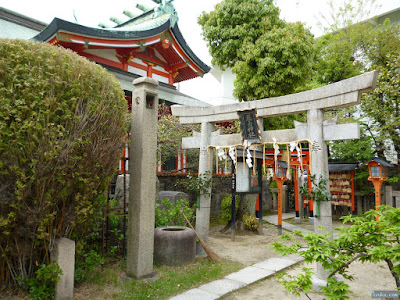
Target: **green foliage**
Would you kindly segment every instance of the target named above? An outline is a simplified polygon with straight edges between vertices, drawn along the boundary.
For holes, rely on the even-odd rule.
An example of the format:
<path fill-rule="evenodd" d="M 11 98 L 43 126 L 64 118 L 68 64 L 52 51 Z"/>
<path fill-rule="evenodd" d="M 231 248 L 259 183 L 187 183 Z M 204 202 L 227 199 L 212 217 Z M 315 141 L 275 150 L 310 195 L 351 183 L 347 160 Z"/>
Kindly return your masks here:
<path fill-rule="evenodd" d="M 197 176 L 189 173 L 186 177 L 186 179 L 179 180 L 179 184 L 183 186 L 187 191 L 194 192 L 198 195 L 203 194 L 210 194 L 212 185 L 212 177 L 209 170 Z"/>
<path fill-rule="evenodd" d="M 155 227 L 174 226 L 184 226 L 188 225 L 183 215 L 184 213 L 189 220 L 192 224 L 195 218 L 194 209 L 195 208 L 191 208 L 189 202 L 185 200 L 181 199 L 177 200 L 175 204 L 171 202 L 167 198 L 162 200 L 161 199 L 162 205 L 156 203 L 155 216 Z"/>
<path fill-rule="evenodd" d="M 302 269 L 303 273 L 297 276 L 288 275 L 285 271 L 277 276 L 279 281 L 284 287 L 288 292 L 299 297 L 300 297 L 302 291 L 305 295 L 309 296 L 307 294 L 312 288 L 312 283 L 311 279 L 313 273 L 310 268 L 302 267 Z"/>
<path fill-rule="evenodd" d="M 273 5 L 273 0 L 225 0 L 215 6 L 215 10 L 209 13 L 203 12 L 197 21 L 202 27 L 204 38 L 207 42 L 212 59 L 212 64 L 222 67 L 233 67 L 240 59 L 237 54 L 237 50 L 241 48 L 244 40 L 254 43 L 260 35 L 260 32 L 272 30 L 274 26 L 281 26 L 285 23 L 279 19 L 279 9 Z"/>
<path fill-rule="evenodd" d="M 176 157 L 177 153 L 181 148 L 182 138 L 185 137 L 191 136 L 193 131 L 200 131 L 200 125 L 188 125 L 179 123 L 179 118 L 175 116 L 171 115 L 170 110 L 166 105 L 160 104 L 158 109 L 159 109 L 158 117 L 157 140 L 159 146 L 159 150 L 161 154 L 161 160 L 164 161 L 170 157 Z M 192 160 L 188 160 L 189 163 Z"/>
<path fill-rule="evenodd" d="M 220 217 L 223 221 L 228 222 L 231 220 L 232 216 L 232 196 L 231 194 L 226 194 L 221 202 L 221 210 Z M 237 214 L 239 208 L 240 200 L 239 202 L 240 199 L 238 195 L 236 195 L 235 198 L 235 214 Z"/>
<path fill-rule="evenodd" d="M 325 14 L 325 15 L 321 13 L 318 19 L 319 19 L 318 25 L 327 32 L 335 32 L 340 29 L 348 27 L 354 24 L 359 23 L 368 19 L 375 15 L 380 6 L 377 0 L 344 0 L 342 6 L 337 6 L 338 3 L 332 0 L 328 0 L 327 3 L 329 7 L 329 13 Z"/>
<path fill-rule="evenodd" d="M 104 264 L 105 260 L 104 258 L 95 251 L 91 250 L 85 253 L 81 253 L 76 259 L 75 271 L 74 275 L 74 279 L 76 283 L 80 283 L 86 280 L 92 276 L 93 276 L 95 269 Z"/>
<path fill-rule="evenodd" d="M 352 110 L 346 108 L 335 111 L 341 122 L 348 122 L 352 115 L 357 116 L 357 120 L 362 126 L 361 140 L 357 141 L 333 142 L 333 158 L 339 158 L 343 161 L 347 159 L 356 160 L 364 160 L 366 156 L 381 156 L 394 154 L 387 145 L 391 140 L 396 151 L 400 150 L 399 142 L 398 125 L 399 121 L 398 112 L 398 73 L 395 66 L 399 63 L 398 58 L 400 51 L 400 25 L 392 24 L 387 20 L 382 24 L 377 24 L 374 19 L 364 22 L 360 22 L 360 17 L 371 16 L 372 12 L 376 11 L 376 0 L 346 0 L 342 6 L 336 6 L 330 0 L 331 12 L 325 16 L 327 34 L 317 39 L 317 52 L 314 67 L 315 71 L 311 83 L 327 84 L 341 80 L 375 69 L 380 71 L 376 89 L 372 92 L 364 95 L 360 106 Z"/>
<path fill-rule="evenodd" d="M 76 236 L 81 237 L 90 227 L 91 222 L 99 213 L 105 199 L 104 194 L 111 176 L 115 171 L 127 131 L 128 125 L 127 103 L 117 80 L 104 69 L 71 51 L 46 44 L 29 41 L 0 39 L 0 185 L 2 196 L 0 203 L 0 265 L 5 266 L 7 261 L 8 271 L 1 273 L 0 284 L 13 284 L 18 274 L 31 276 L 36 268 L 29 267 L 49 261 L 49 249 L 55 238 Z"/>
<path fill-rule="evenodd" d="M 375 149 L 379 148 L 381 144 L 384 148 L 385 141 L 389 139 L 393 142 L 394 148 L 397 152 L 398 157 L 400 157 L 400 137 L 399 133 L 400 129 L 400 74 L 399 70 L 400 60 L 400 55 L 393 56 L 388 56 L 388 61 L 386 66 L 376 68 L 380 71 L 378 77 L 377 86 L 375 90 L 365 95 L 362 100 L 361 107 L 362 114 L 361 117 L 367 118 L 369 124 L 368 125 L 371 129 L 375 144 Z M 382 148 L 387 151 L 390 152 L 389 149 Z M 400 49 L 400 41 L 399 43 L 399 51 Z"/>
<path fill-rule="evenodd" d="M 325 295 L 330 299 L 348 299 L 346 295 L 349 291 L 347 283 L 343 281 L 336 280 L 334 275 L 340 275 L 349 280 L 353 280 L 355 278 L 348 273 L 348 267 L 355 261 L 376 263 L 385 261 L 395 281 L 397 288 L 400 290 L 400 243 L 400 208 L 394 208 L 386 206 L 382 206 L 377 210 L 371 210 L 360 216 L 354 216 L 350 215 L 342 218 L 344 222 L 349 224 L 348 228 L 343 226 L 337 229 L 339 233 L 338 237 L 331 239 L 331 233 L 322 234 L 297 232 L 292 234 L 304 238 L 306 245 L 297 242 L 289 246 L 279 242 L 273 244 L 274 249 L 279 253 L 285 255 L 295 253 L 304 257 L 307 263 L 318 262 L 328 271 L 328 286 L 323 289 Z M 301 291 L 307 292 L 311 288 L 311 283 L 302 279 L 309 276 L 308 270 L 306 272 L 295 277 L 285 279 L 285 288 L 290 288 L 298 294 Z M 291 235 L 284 235 L 283 238 L 287 239 L 291 239 Z"/>
<path fill-rule="evenodd" d="M 256 217 L 257 216 L 252 216 L 246 213 L 245 213 L 242 218 L 243 224 L 244 225 L 246 229 L 253 231 L 254 231 L 258 230 L 259 226 L 259 223 Z"/>
<path fill-rule="evenodd" d="M 53 299 L 55 295 L 55 285 L 60 279 L 60 275 L 62 275 L 62 271 L 57 262 L 53 261 L 47 265 L 43 264 L 37 269 L 34 276 L 30 278 L 27 278 L 20 284 L 28 290 L 29 296 L 36 300 Z"/>
<path fill-rule="evenodd" d="M 238 53 L 239 61 L 233 66 L 232 70 L 236 75 L 234 95 L 237 99 L 246 101 L 285 95 L 295 92 L 296 88 L 306 82 L 310 75 L 314 50 L 314 40 L 312 34 L 300 23 L 289 23 L 279 28 L 275 27 L 273 29 L 263 32 L 255 42 L 244 40 L 243 45 L 239 48 Z"/>
<path fill-rule="evenodd" d="M 330 201 L 331 199 L 331 195 L 327 188 L 328 180 L 327 178 L 320 176 L 319 180 L 317 180 L 315 175 L 311 175 L 312 189 L 309 189 L 307 183 L 300 187 L 300 193 L 304 196 L 306 200 L 309 200 L 314 199 L 312 200 L 318 202 L 325 201 Z"/>
<path fill-rule="evenodd" d="M 198 21 L 203 30 L 203 35 L 209 47 L 212 58 L 212 63 L 222 68 L 230 67 L 236 75 L 234 95 L 240 100 L 244 101 L 284 95 L 292 92 L 308 78 L 311 72 L 311 64 L 314 53 L 314 42 L 312 34 L 300 23 L 287 23 L 279 18 L 279 9 L 274 5 L 272 0 L 225 0 L 215 6 L 215 10 L 209 13 L 203 12 Z"/>
<path fill-rule="evenodd" d="M 362 63 L 358 60 L 355 59 L 356 53 L 358 49 L 356 40 L 354 42 L 354 37 L 350 36 L 351 32 L 356 32 L 356 27 L 350 32 L 342 29 L 338 32 L 326 34 L 317 40 L 317 57 L 314 64 L 316 81 L 325 84 L 335 82 L 361 74 L 363 67 Z"/>

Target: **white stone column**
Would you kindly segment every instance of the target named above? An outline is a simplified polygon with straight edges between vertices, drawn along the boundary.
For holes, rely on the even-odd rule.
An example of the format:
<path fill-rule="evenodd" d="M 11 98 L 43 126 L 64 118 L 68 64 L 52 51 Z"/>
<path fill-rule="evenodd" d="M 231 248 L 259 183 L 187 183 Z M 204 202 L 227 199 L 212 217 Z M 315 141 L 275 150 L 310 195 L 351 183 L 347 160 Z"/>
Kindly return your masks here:
<path fill-rule="evenodd" d="M 200 193 L 200 204 L 196 211 L 196 231 L 206 243 L 208 241 L 209 229 L 210 218 L 211 200 L 211 186 L 206 193 Z M 204 174 L 207 174 L 207 178 L 210 178 L 212 176 L 209 164 L 209 155 L 207 150 L 207 146 L 210 145 L 211 133 L 214 127 L 213 123 L 207 122 L 203 122 L 201 125 L 200 148 L 199 161 L 199 177 L 204 178 Z M 196 250 L 197 254 L 204 254 L 204 250 L 198 242 Z"/>
<path fill-rule="evenodd" d="M 55 290 L 55 300 L 73 300 L 74 282 L 74 277 L 75 255 L 75 242 L 67 238 L 63 237 L 56 240 L 55 246 L 51 254 L 51 260 L 55 260 L 58 264 L 62 271 L 62 275 L 60 275 L 60 281 L 56 283 Z"/>
<path fill-rule="evenodd" d="M 313 148 L 311 150 L 311 174 L 316 176 L 317 182 L 321 176 L 325 178 L 329 178 L 327 146 L 323 137 L 323 130 L 324 112 L 319 109 L 310 109 L 307 114 L 307 122 L 309 137 L 313 144 Z M 319 233 L 332 232 L 332 215 L 331 202 L 325 201 L 318 203 L 314 200 L 314 232 Z M 317 263 L 317 277 L 321 279 L 326 279 L 328 275 L 326 271 L 321 267 L 323 266 Z M 317 229 L 322 225 L 325 229 L 324 231 Z M 327 188 L 329 192 L 329 185 L 327 184 Z M 318 212 L 318 204 L 319 206 L 319 215 Z"/>
<path fill-rule="evenodd" d="M 392 186 L 388 185 L 386 185 L 385 188 L 385 204 L 389 206 L 394 207 L 393 198 L 393 190 Z"/>
<path fill-rule="evenodd" d="M 158 105 L 158 95 L 156 89 L 158 82 L 152 78 L 142 77 L 133 81 L 135 88 L 132 99 L 131 146 L 131 156 L 129 162 L 130 184 L 128 215 L 127 242 L 127 275 L 137 278 L 151 276 L 153 271 L 154 230 L 155 214 L 156 179 L 157 145 L 157 127 Z"/>

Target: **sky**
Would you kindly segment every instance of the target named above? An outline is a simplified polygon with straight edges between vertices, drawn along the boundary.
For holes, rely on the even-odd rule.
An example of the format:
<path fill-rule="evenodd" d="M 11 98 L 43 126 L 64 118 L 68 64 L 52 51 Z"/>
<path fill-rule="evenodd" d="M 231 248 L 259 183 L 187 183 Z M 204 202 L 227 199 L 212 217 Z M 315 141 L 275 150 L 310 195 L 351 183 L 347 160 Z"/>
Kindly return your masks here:
<path fill-rule="evenodd" d="M 114 24 L 107 20 L 111 15 L 124 21 L 129 19 L 121 13 L 126 9 L 134 13 L 141 13 L 135 7 L 137 3 L 142 3 L 148 6 L 155 6 L 151 0 L 65 0 L 0 0 L 0 6 L 41 21 L 48 23 L 55 17 L 69 21 L 75 22 L 75 17 L 81 25 L 96 27 L 99 23 Z M 202 61 L 211 66 L 211 60 L 206 43 L 202 38 L 201 29 L 196 20 L 202 11 L 210 12 L 220 0 L 174 0 L 174 5 L 177 11 L 179 19 L 179 27 L 186 41 L 193 51 Z M 281 17 L 289 22 L 302 21 L 317 37 L 323 33 L 317 25 L 317 18 L 321 13 L 325 15 L 329 11 L 325 0 L 274 0 L 275 4 L 281 9 Z M 206 74 L 203 78 L 193 79 L 179 84 L 180 91 L 198 99 L 209 102 L 218 94 L 218 83 L 211 74 Z M 400 0 L 378 0 L 380 7 L 376 14 L 380 14 L 400 7 Z M 335 5 L 339 6 L 346 0 L 334 0 Z"/>

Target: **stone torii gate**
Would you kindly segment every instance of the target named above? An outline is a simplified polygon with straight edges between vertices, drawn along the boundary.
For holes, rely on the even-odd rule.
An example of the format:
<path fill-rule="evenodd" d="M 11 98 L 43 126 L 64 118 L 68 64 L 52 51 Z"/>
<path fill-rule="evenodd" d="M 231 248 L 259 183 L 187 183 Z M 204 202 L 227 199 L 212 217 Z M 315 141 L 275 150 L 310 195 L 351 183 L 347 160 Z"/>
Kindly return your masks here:
<path fill-rule="evenodd" d="M 353 139 L 359 139 L 360 135 L 359 124 L 355 123 L 345 124 L 339 124 L 334 120 L 324 120 L 324 111 L 337 108 L 355 105 L 361 103 L 361 94 L 373 90 L 376 84 L 377 72 L 373 71 L 316 89 L 290 95 L 247 102 L 219 106 L 199 107 L 182 106 L 176 105 L 172 106 L 172 114 L 179 117 L 181 124 L 201 124 L 201 135 L 182 139 L 182 145 L 183 149 L 200 148 L 199 169 L 199 176 L 210 174 L 207 147 L 211 145 L 225 147 L 242 144 L 241 134 L 222 135 L 218 132 L 212 132 L 215 123 L 238 120 L 237 110 L 256 108 L 259 119 L 259 125 L 263 124 L 263 118 L 268 117 L 301 113 L 307 113 L 307 123 L 295 122 L 295 129 L 264 131 L 260 125 L 262 142 L 272 142 L 274 137 L 277 144 L 286 143 L 297 140 L 311 140 L 314 146 L 314 150 L 311 155 L 311 175 L 329 177 L 326 141 Z M 207 242 L 209 229 L 211 198 L 210 193 L 200 194 L 200 205 L 197 209 L 196 216 L 196 229 L 202 238 Z M 318 227 L 323 226 L 328 232 L 332 232 L 332 225 L 331 202 L 320 202 L 320 214 L 314 221 L 315 232 L 319 232 Z"/>

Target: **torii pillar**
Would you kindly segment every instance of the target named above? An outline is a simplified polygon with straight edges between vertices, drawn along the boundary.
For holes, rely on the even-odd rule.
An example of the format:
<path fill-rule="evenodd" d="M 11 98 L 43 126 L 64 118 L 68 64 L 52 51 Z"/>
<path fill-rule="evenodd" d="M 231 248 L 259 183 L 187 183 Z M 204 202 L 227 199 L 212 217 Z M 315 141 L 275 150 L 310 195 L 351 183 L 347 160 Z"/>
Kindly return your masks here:
<path fill-rule="evenodd" d="M 202 238 L 206 243 L 208 240 L 208 236 L 210 220 L 211 200 L 211 185 L 207 191 L 201 191 L 200 196 L 200 200 L 199 207 L 196 208 L 196 231 Z M 201 125 L 200 146 L 199 163 L 199 168 L 198 172 L 200 178 L 207 180 L 212 176 L 212 172 L 209 168 L 209 160 L 207 148 L 210 143 L 211 134 L 215 124 L 208 122 L 202 122 Z M 204 254 L 205 252 L 203 248 L 198 242 L 196 245 L 196 254 Z"/>

